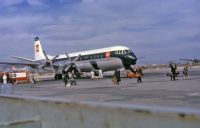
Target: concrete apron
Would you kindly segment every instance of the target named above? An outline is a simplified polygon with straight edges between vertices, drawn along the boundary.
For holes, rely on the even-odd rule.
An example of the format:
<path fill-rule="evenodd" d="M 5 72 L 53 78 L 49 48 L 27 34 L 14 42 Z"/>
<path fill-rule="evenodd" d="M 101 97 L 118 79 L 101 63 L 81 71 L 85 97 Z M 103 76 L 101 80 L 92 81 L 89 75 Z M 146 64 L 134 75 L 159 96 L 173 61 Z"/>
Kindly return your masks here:
<path fill-rule="evenodd" d="M 170 128 L 199 128 L 200 124 L 200 110 L 190 109 L 172 108 L 154 107 L 150 106 L 134 105 L 115 104 L 98 102 L 81 102 L 58 99 L 35 97 L 27 97 L 17 96 L 13 95 L 1 94 L 0 99 L 0 128 L 25 128 L 29 127 L 34 128 L 79 128 L 79 127 L 84 128 L 132 128 Z"/>

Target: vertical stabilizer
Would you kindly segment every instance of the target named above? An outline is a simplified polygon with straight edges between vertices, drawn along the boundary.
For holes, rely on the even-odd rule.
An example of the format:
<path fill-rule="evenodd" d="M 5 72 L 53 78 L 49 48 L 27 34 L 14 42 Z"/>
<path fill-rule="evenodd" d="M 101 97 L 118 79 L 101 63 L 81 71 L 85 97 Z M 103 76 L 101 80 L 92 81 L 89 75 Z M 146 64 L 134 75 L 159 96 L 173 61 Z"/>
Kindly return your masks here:
<path fill-rule="evenodd" d="M 42 47 L 40 42 L 39 37 L 36 37 L 35 39 L 34 46 L 35 60 L 40 60 L 45 59 L 45 58 Z"/>

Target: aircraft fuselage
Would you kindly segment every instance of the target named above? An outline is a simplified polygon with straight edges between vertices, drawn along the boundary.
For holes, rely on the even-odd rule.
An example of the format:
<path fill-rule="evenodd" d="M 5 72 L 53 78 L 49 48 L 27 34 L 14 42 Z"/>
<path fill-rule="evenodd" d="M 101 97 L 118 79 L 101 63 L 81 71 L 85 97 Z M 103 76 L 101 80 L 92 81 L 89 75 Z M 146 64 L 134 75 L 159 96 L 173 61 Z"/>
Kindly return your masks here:
<path fill-rule="evenodd" d="M 69 54 L 70 58 L 73 60 L 79 53 L 81 56 L 78 61 L 75 62 L 75 63 L 79 69 L 83 72 L 89 72 L 89 71 L 101 69 L 102 71 L 106 71 L 113 70 L 125 67 L 125 68 L 129 68 L 132 65 L 136 64 L 137 59 L 134 53 L 126 47 L 122 46 L 113 46 L 115 47 L 110 47 L 106 48 L 93 50 L 74 53 Z M 66 55 L 60 55 L 60 57 L 54 61 L 57 62 L 59 63 L 61 61 L 66 62 L 69 58 L 66 57 Z M 101 51 L 103 52 L 100 52 Z"/>

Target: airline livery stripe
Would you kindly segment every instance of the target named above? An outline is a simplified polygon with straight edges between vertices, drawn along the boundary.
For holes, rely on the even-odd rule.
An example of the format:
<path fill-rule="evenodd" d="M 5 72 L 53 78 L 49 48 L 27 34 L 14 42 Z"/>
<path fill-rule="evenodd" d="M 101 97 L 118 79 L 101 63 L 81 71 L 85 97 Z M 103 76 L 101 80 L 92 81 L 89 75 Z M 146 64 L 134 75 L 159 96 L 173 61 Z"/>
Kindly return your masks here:
<path fill-rule="evenodd" d="M 110 52 L 106 52 L 106 58 L 110 58 Z"/>

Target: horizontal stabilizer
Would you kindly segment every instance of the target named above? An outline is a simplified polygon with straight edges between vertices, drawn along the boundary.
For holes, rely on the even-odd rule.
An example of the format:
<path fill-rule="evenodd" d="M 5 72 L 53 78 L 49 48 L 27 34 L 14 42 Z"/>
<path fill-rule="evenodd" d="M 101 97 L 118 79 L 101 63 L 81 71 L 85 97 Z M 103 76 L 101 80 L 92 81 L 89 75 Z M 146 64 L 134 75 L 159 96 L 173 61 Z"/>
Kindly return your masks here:
<path fill-rule="evenodd" d="M 0 61 L 0 64 L 11 65 L 15 65 L 28 66 L 38 66 L 40 64 L 38 63 L 30 63 L 26 62 L 28 63 L 18 62 L 4 62 Z"/>
<path fill-rule="evenodd" d="M 35 60 L 30 59 L 21 57 L 15 56 L 11 56 L 14 58 L 25 61 L 31 62 L 35 62 Z"/>

